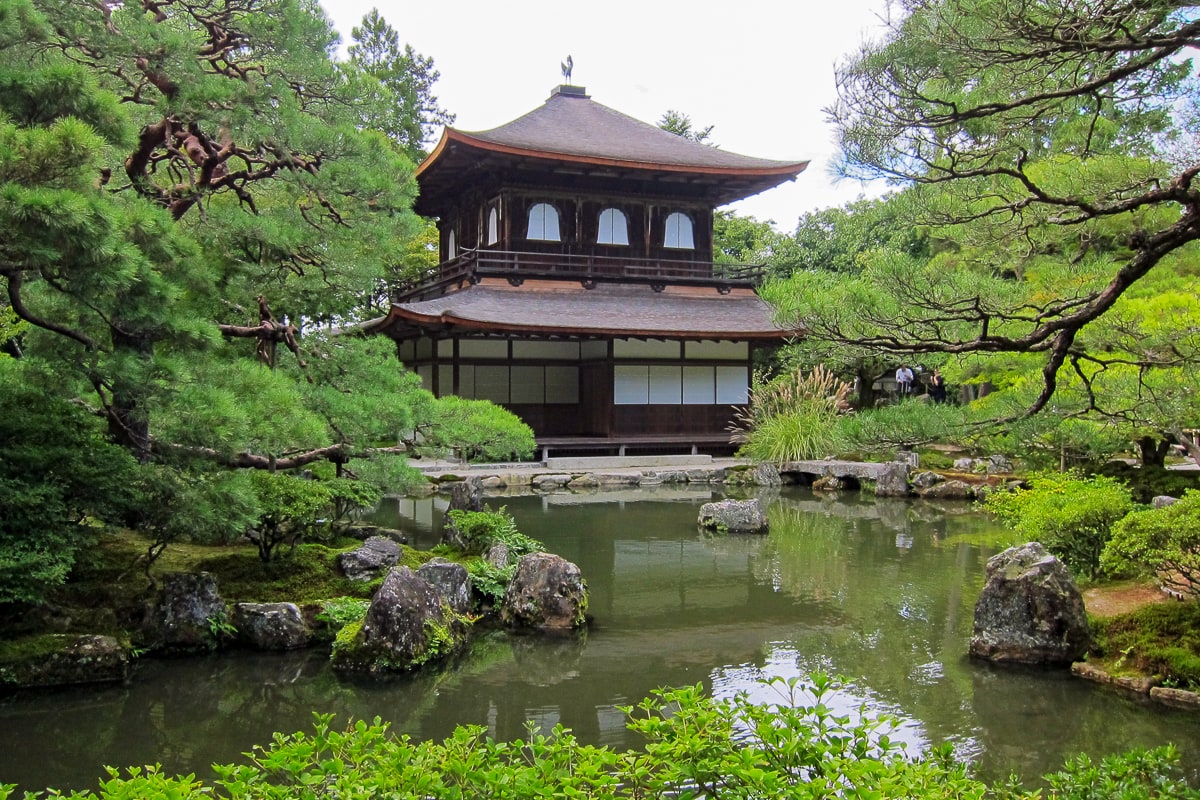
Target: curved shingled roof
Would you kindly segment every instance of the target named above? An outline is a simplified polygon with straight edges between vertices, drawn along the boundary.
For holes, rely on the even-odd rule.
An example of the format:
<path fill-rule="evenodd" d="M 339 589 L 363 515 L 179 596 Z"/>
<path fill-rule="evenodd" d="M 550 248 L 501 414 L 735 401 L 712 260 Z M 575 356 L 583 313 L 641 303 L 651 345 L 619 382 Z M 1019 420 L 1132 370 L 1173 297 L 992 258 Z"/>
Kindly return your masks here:
<path fill-rule="evenodd" d="M 808 161 L 782 161 L 745 156 L 694 142 L 595 102 L 579 87 L 563 86 L 556 89 L 542 106 L 508 123 L 489 130 L 468 132 L 447 127 L 434 151 L 419 165 L 416 174 L 423 191 L 434 189 L 429 183 L 439 173 L 438 183 L 478 160 L 470 155 L 561 162 L 598 168 L 617 168 L 652 175 L 659 174 L 703 176 L 712 182 L 729 184 L 714 198 L 724 203 L 768 189 L 795 177 L 807 167 Z"/>
<path fill-rule="evenodd" d="M 658 167 L 673 166 L 702 171 L 717 170 L 782 172 L 790 175 L 799 174 L 808 162 L 789 162 L 745 156 L 695 142 L 624 114 L 594 101 L 575 87 L 561 87 L 540 107 L 504 125 L 486 131 L 466 132 L 448 128 L 446 132 L 451 137 L 485 146 L 491 145 L 524 150 L 530 154 L 578 156 L 587 159 L 610 160 Z"/>
<path fill-rule="evenodd" d="M 737 290 L 725 296 L 712 291 L 671 287 L 658 294 L 646 286 L 602 284 L 590 290 L 568 282 L 529 283 L 517 289 L 502 281 L 487 282 L 429 300 L 393 305 L 388 316 L 372 324 L 372 329 L 399 338 L 423 329 L 508 333 L 541 336 L 604 336 L 691 339 L 782 339 L 793 333 L 774 325 L 771 307 L 750 290 Z"/>

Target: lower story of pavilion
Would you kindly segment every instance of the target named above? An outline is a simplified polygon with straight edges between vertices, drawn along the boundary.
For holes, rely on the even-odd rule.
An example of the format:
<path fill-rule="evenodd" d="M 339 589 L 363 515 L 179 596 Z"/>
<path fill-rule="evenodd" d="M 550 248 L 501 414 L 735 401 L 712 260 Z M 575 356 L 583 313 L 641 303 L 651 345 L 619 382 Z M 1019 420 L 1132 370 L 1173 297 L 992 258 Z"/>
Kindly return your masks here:
<path fill-rule="evenodd" d="M 545 456 L 552 448 L 560 451 L 723 452 L 731 451 L 730 430 L 738 406 L 746 405 L 757 353 L 778 345 L 785 334 L 771 323 L 769 309 L 753 292 L 717 294 L 688 291 L 677 293 L 640 287 L 551 288 L 496 286 L 475 286 L 441 298 L 398 306 L 374 327 L 396 339 L 400 359 L 434 395 L 490 400 L 512 411 L 532 428 Z"/>

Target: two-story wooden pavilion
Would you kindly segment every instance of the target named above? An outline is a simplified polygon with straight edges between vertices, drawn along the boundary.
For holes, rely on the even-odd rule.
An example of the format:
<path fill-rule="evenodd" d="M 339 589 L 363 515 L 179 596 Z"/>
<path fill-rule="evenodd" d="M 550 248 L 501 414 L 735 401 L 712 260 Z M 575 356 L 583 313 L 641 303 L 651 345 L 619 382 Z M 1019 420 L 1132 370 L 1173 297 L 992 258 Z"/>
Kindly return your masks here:
<path fill-rule="evenodd" d="M 714 208 L 796 178 L 808 162 L 781 162 L 738 155 L 686 139 L 593 102 L 582 87 L 559 86 L 542 107 L 495 129 L 474 133 L 447 128 L 433 153 L 418 167 L 418 213 L 438 218 L 441 257 L 438 269 L 404 289 L 387 316 L 372 327 L 397 339 L 401 358 L 435 394 L 492 400 L 524 418 L 544 445 L 626 448 L 683 445 L 701 449 L 727 448 L 734 405 L 746 403 L 754 347 L 777 343 L 788 334 L 773 323 L 771 309 L 753 292 L 760 268 L 714 264 L 712 234 Z"/>

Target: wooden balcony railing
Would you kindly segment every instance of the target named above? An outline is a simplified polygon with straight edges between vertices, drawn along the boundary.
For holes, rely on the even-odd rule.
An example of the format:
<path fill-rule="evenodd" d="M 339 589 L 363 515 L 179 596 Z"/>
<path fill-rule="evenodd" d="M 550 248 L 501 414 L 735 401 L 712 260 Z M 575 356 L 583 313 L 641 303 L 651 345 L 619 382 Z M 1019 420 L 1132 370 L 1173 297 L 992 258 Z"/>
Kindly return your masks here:
<path fill-rule="evenodd" d="M 678 285 L 710 286 L 723 293 L 734 287 L 754 287 L 765 279 L 767 270 L 764 265 L 720 264 L 707 261 L 619 257 L 582 253 L 471 250 L 397 286 L 395 300 L 403 301 L 438 295 L 452 284 L 476 283 L 484 277 L 504 277 L 515 285 L 534 279 L 576 280 L 586 286 L 601 282 L 639 283 L 653 286 Z"/>

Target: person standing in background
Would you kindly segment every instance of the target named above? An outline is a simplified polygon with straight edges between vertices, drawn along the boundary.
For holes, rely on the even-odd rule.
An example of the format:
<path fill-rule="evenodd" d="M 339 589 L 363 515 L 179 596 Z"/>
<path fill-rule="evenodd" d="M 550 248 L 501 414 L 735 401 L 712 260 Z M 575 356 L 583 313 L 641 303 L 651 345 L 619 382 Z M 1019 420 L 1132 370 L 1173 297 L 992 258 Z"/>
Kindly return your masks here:
<path fill-rule="evenodd" d="M 940 370 L 935 368 L 929 382 L 929 393 L 934 403 L 945 403 L 947 399 L 946 387 L 944 378 L 940 375 Z"/>

